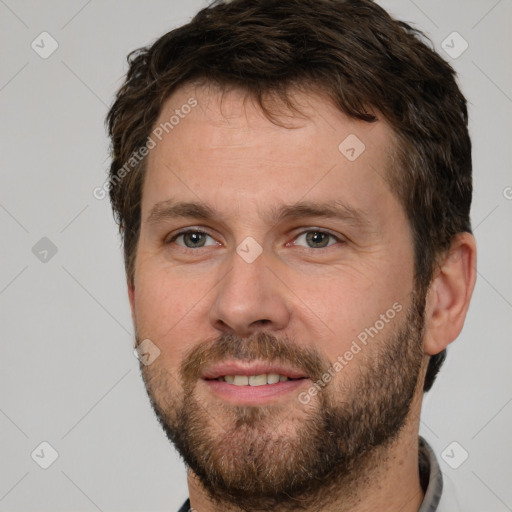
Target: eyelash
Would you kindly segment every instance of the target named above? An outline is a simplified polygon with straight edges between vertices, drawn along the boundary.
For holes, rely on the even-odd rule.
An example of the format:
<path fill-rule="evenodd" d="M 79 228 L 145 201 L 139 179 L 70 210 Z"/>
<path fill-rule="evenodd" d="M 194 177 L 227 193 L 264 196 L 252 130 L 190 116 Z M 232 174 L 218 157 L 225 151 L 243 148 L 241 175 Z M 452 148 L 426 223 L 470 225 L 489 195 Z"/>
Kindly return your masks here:
<path fill-rule="evenodd" d="M 332 238 L 338 243 L 343 243 L 346 241 L 338 236 L 324 229 L 311 228 L 298 233 L 294 238 L 293 241 L 297 240 L 301 236 L 313 232 L 327 235 Z M 195 233 L 205 235 L 215 240 L 213 236 L 208 233 L 208 232 L 197 229 L 188 229 L 183 231 L 179 232 L 174 235 L 169 239 L 164 239 L 164 244 L 168 245 L 175 242 L 178 237 L 188 234 Z M 192 250 L 201 249 L 207 247 L 212 247 L 215 245 L 193 248 L 177 244 L 184 250 Z M 324 247 L 317 248 L 302 246 L 305 249 L 309 249 L 314 251 L 318 251 L 320 249 L 326 249 L 336 244 L 331 244 Z M 289 246 L 290 242 L 285 245 Z"/>
<path fill-rule="evenodd" d="M 199 234 L 206 235 L 213 239 L 215 238 L 208 233 L 208 232 L 197 229 L 188 229 L 183 231 L 179 232 L 174 235 L 169 239 L 165 239 L 164 243 L 167 245 L 175 242 L 178 237 L 188 234 Z M 190 248 L 183 245 L 183 246 L 179 245 L 184 249 L 187 250 L 194 250 L 194 248 Z M 204 247 L 198 247 L 199 249 Z"/>

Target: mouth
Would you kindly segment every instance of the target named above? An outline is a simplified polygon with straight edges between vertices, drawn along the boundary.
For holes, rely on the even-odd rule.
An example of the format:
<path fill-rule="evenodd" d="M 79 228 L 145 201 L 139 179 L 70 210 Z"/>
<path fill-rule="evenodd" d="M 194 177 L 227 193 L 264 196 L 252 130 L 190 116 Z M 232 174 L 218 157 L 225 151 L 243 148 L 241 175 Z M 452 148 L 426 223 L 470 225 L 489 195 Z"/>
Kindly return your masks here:
<path fill-rule="evenodd" d="M 274 373 L 252 375 L 229 375 L 221 376 L 214 380 L 231 384 L 238 386 L 256 386 L 277 384 L 279 382 L 285 382 L 289 380 L 300 380 L 298 379 L 292 379 L 285 375 Z"/>
<path fill-rule="evenodd" d="M 279 364 L 256 362 L 247 363 L 233 362 L 212 366 L 204 372 L 201 379 L 210 391 L 225 401 L 235 404 L 255 405 L 275 400 L 301 387 L 309 380 L 306 374 L 299 370 Z"/>

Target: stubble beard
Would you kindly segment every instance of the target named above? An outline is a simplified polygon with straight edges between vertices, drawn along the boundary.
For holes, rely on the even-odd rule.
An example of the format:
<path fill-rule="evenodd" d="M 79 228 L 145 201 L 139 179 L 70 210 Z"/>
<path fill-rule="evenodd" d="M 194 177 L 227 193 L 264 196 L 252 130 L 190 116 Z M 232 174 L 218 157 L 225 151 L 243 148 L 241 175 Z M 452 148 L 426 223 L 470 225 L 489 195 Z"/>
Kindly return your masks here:
<path fill-rule="evenodd" d="M 162 367 L 140 366 L 149 397 L 158 420 L 167 436 L 213 502 L 219 505 L 219 510 L 278 510 L 284 512 L 299 510 L 321 510 L 336 496 L 343 496 L 347 503 L 357 498 L 357 491 L 366 483 L 369 468 L 397 438 L 406 422 L 418 383 L 423 357 L 424 298 L 415 296 L 403 322 L 384 339 L 374 340 L 380 347 L 365 346 L 365 360 L 353 374 L 358 376 L 353 382 L 329 383 L 306 406 L 297 401 L 295 411 L 283 405 L 255 406 L 233 406 L 213 400 L 206 402 L 197 395 L 196 388 L 202 362 L 212 362 L 230 358 L 249 360 L 284 361 L 304 370 L 314 383 L 319 380 L 331 364 L 314 349 L 303 349 L 287 340 L 263 332 L 243 340 L 229 335 L 195 347 L 186 355 L 180 370 L 179 383 Z M 383 330 L 378 336 L 387 336 Z"/>

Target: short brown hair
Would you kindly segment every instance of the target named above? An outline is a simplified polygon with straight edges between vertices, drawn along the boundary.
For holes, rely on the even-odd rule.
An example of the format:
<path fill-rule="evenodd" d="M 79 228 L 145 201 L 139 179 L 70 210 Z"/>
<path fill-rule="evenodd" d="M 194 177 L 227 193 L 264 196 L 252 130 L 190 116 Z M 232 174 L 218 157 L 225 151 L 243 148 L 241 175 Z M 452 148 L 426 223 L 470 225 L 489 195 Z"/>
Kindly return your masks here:
<path fill-rule="evenodd" d="M 290 94 L 293 88 L 315 87 L 327 94 L 346 115 L 371 123 L 382 115 L 393 129 L 395 137 L 395 164 L 387 173 L 391 188 L 401 202 L 410 221 L 414 240 L 416 286 L 426 292 L 439 257 L 444 253 L 457 233 L 471 231 L 469 215 L 472 195 L 471 152 L 466 101 L 456 82 L 456 75 L 452 67 L 427 45 L 425 35 L 405 22 L 397 21 L 371 0 L 234 0 L 228 3 L 216 2 L 202 10 L 187 24 L 165 34 L 150 46 L 133 51 L 128 55 L 129 71 L 106 118 L 112 145 L 109 190 L 113 211 L 123 239 L 127 278 L 132 284 L 141 218 L 140 205 L 146 158 L 132 159 L 134 152 L 145 145 L 165 101 L 178 87 L 196 81 L 241 89 L 256 98 L 266 114 L 265 98 L 276 94 L 288 105 L 292 104 Z M 444 351 L 430 359 L 424 386 L 425 391 L 429 390 L 446 355 Z"/>

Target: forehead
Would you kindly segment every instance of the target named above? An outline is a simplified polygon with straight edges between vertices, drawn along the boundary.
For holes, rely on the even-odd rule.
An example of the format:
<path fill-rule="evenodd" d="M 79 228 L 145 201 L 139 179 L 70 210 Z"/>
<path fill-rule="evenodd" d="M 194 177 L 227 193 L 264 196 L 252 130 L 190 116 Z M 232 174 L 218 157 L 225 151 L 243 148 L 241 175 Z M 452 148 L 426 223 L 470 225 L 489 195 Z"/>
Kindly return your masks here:
<path fill-rule="evenodd" d="M 328 97 L 315 92 L 293 92 L 292 99 L 300 111 L 290 111 L 278 100 L 270 98 L 265 104 L 275 116 L 275 122 L 270 121 L 253 97 L 240 90 L 222 91 L 213 86 L 199 86 L 190 84 L 177 90 L 164 104 L 151 136 L 156 144 L 148 156 L 143 198 L 143 214 L 154 204 L 177 194 L 188 200 L 199 200 L 215 207 L 240 211 L 241 203 L 262 207 L 264 203 L 295 202 L 300 200 L 339 199 L 361 204 L 362 209 L 375 207 L 372 203 L 379 200 L 384 207 L 393 198 L 386 176 L 393 144 L 392 130 L 384 120 L 368 123 L 350 118 L 342 113 Z"/>

